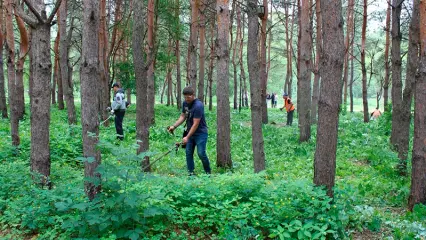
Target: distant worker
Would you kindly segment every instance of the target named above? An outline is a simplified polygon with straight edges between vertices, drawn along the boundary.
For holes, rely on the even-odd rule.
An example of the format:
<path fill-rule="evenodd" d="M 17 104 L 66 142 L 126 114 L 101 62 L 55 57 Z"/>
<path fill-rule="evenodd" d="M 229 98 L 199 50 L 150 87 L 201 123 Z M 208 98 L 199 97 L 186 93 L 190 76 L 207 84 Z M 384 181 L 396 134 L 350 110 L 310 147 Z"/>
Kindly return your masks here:
<path fill-rule="evenodd" d="M 125 99 L 124 90 L 120 88 L 120 87 L 119 83 L 114 83 L 112 86 L 114 93 L 113 101 L 110 110 L 112 115 L 115 115 L 115 126 L 117 135 L 117 139 L 121 140 L 125 139 L 124 138 L 123 128 L 122 125 L 126 110 L 127 106 Z"/>
<path fill-rule="evenodd" d="M 287 114 L 287 126 L 291 126 L 293 121 L 293 116 L 295 108 L 290 98 L 289 98 L 287 93 L 284 93 L 283 95 L 284 105 L 281 109 L 280 107 L 281 112 L 285 107 Z"/>
<path fill-rule="evenodd" d="M 275 92 L 274 94 L 273 92 L 271 95 L 271 107 L 274 108 L 275 108 L 276 96 Z"/>
<path fill-rule="evenodd" d="M 378 118 L 378 117 L 382 115 L 381 111 L 377 108 L 371 113 L 370 118 L 370 119 L 374 120 Z"/>

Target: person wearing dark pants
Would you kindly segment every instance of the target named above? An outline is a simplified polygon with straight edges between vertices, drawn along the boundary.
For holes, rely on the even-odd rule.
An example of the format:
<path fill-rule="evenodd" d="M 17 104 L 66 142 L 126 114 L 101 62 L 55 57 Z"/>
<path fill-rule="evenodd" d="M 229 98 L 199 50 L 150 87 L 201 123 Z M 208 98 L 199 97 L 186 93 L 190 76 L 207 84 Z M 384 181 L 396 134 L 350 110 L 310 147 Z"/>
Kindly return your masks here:
<path fill-rule="evenodd" d="M 287 114 L 287 126 L 291 126 L 293 121 L 293 117 L 295 108 L 290 98 L 289 98 L 287 93 L 284 93 L 283 95 L 284 105 L 281 109 L 280 107 L 281 112 L 285 107 Z"/>
<path fill-rule="evenodd" d="M 208 136 L 207 126 L 205 118 L 204 109 L 203 103 L 195 97 L 195 91 L 190 87 L 185 87 L 183 90 L 184 100 L 182 112 L 178 120 L 171 126 L 167 128 L 169 132 L 173 133 L 174 130 L 185 121 L 187 135 L 182 137 L 182 144 L 186 144 L 186 154 L 187 168 L 190 175 L 194 175 L 194 156 L 195 146 L 197 149 L 197 153 L 202 162 L 204 170 L 207 175 L 211 173 L 210 163 L 206 151 L 206 147 Z"/>
<path fill-rule="evenodd" d="M 123 140 L 124 138 L 123 128 L 122 125 L 125 114 L 125 110 L 116 110 L 115 113 L 115 125 L 117 136 L 117 137 L 119 140 Z"/>
<path fill-rule="evenodd" d="M 123 127 L 122 126 L 123 120 L 125 115 L 126 107 L 125 95 L 123 90 L 121 89 L 119 84 L 115 82 L 112 86 L 112 87 L 114 91 L 114 95 L 113 102 L 111 106 L 111 114 L 115 114 L 115 126 L 117 135 L 117 139 L 122 140 L 124 139 Z"/>
<path fill-rule="evenodd" d="M 195 147 L 197 147 L 197 153 L 202 163 L 204 170 L 207 174 L 211 174 L 211 170 L 209 160 L 206 153 L 206 146 L 208 137 L 208 133 L 202 133 L 200 134 L 191 136 L 186 144 L 186 157 L 188 172 L 191 174 L 195 173 L 194 172 L 194 156 Z"/>

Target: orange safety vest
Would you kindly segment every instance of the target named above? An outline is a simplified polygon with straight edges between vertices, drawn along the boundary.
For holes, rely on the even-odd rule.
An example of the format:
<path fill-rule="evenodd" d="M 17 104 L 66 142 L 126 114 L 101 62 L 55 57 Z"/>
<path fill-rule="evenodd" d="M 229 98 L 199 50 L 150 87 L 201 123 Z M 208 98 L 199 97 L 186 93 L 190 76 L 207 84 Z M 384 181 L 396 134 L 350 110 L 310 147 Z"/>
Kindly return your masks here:
<path fill-rule="evenodd" d="M 284 103 L 284 107 L 285 107 L 287 112 L 289 112 L 295 110 L 295 108 L 293 104 L 292 102 L 291 104 L 291 99 L 289 98 L 287 98 Z"/>

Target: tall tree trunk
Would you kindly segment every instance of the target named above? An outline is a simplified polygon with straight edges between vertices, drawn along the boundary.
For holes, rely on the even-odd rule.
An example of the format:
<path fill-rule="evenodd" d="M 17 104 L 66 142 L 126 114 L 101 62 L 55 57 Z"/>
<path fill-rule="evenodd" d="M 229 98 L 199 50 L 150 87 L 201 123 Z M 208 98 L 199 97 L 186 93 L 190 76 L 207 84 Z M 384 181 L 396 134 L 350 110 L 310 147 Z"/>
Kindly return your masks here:
<path fill-rule="evenodd" d="M 206 7 L 204 2 L 201 0 L 199 11 L 199 28 L 200 40 L 199 47 L 200 51 L 199 60 L 199 72 L 198 93 L 198 99 L 203 102 L 204 100 L 204 94 L 205 62 L 205 31 L 206 27 L 205 12 Z"/>
<path fill-rule="evenodd" d="M 401 112 L 399 126 L 396 127 L 398 133 L 397 137 L 398 155 L 400 161 L 397 168 L 401 176 L 402 175 L 406 175 L 407 171 L 407 162 L 409 147 L 410 130 L 411 120 L 411 109 L 413 93 L 413 88 L 415 88 L 415 77 L 417 70 L 419 59 L 420 30 L 419 19 L 419 0 L 413 0 L 413 9 L 409 31 L 409 42 L 407 58 L 406 77 L 401 108 Z"/>
<path fill-rule="evenodd" d="M 54 53 L 54 57 L 53 76 L 52 80 L 51 99 L 52 97 L 51 101 L 52 105 L 55 105 L 56 103 L 56 87 L 58 79 L 59 57 L 59 53 L 58 55 L 59 49 L 59 32 L 57 32 L 57 35 L 55 39 L 54 46 L 54 50 L 53 48 Z"/>
<path fill-rule="evenodd" d="M 215 34 L 214 27 L 214 21 L 210 28 L 211 41 L 210 46 L 210 60 L 209 67 L 208 80 L 209 84 L 208 88 L 209 102 L 209 110 L 212 111 L 213 107 L 213 94 L 212 89 L 213 81 L 214 61 L 216 57 L 216 51 L 214 41 Z"/>
<path fill-rule="evenodd" d="M 391 49 L 392 60 L 392 124 L 391 143 L 399 154 L 401 146 L 400 145 L 399 139 L 401 139 L 402 134 L 401 125 L 404 118 L 403 114 L 402 105 L 402 90 L 401 67 L 402 63 L 400 46 L 401 46 L 402 33 L 400 31 L 400 19 L 401 11 L 403 0 L 393 0 L 392 5 L 393 5 L 392 12 L 392 51 Z"/>
<path fill-rule="evenodd" d="M 251 106 L 252 132 L 252 148 L 254 156 L 254 171 L 257 173 L 265 169 L 265 161 L 264 144 L 262 128 L 262 101 L 265 102 L 265 98 L 261 98 L 261 85 L 259 75 L 258 41 L 258 31 L 257 2 L 256 0 L 247 0 L 248 28 L 247 60 L 249 72 L 250 84 Z"/>
<path fill-rule="evenodd" d="M 344 91 L 343 98 L 343 104 L 345 105 L 347 104 L 347 100 L 348 80 L 349 58 L 349 50 L 352 39 L 352 31 L 353 27 L 352 26 L 353 22 L 352 17 L 352 13 L 354 6 L 354 0 L 350 0 L 348 1 L 347 14 L 346 12 L 347 23 L 345 41 L 345 55 L 344 64 L 343 85 L 343 93 Z"/>
<path fill-rule="evenodd" d="M 154 67 L 155 61 L 151 61 L 151 63 L 149 66 L 147 74 L 148 85 L 147 86 L 148 90 L 147 95 L 148 93 L 148 106 L 147 111 L 150 124 L 155 124 L 155 113 L 154 109 L 155 103 L 155 88 Z M 154 0 L 148 0 L 148 11 L 147 15 L 148 31 L 148 37 L 147 41 L 148 45 L 147 51 L 147 55 L 150 59 L 154 57 L 154 30 L 155 4 Z"/>
<path fill-rule="evenodd" d="M 241 90 L 242 92 L 242 105 L 248 108 L 248 95 L 246 81 L 246 76 L 244 66 L 243 57 L 244 37 L 244 13 L 243 13 L 241 21 L 243 23 L 241 29 L 241 34 L 240 43 L 239 54 L 240 74 L 240 76 L 243 82 L 243 85 Z"/>
<path fill-rule="evenodd" d="M 133 24 L 133 37 L 132 41 L 133 55 L 135 66 L 136 90 L 137 94 L 136 107 L 136 137 L 138 141 L 139 147 L 137 150 L 137 154 L 149 151 L 149 117 L 146 113 L 148 108 L 147 87 L 148 86 L 147 71 L 144 60 L 143 46 L 144 24 L 144 7 L 143 5 L 144 1 L 134 1 Z M 149 164 L 149 158 L 145 157 L 141 164 L 142 170 L 151 171 Z"/>
<path fill-rule="evenodd" d="M 6 0 L 5 3 L 6 16 L 5 20 L 6 34 L 6 39 L 7 59 L 8 93 L 8 99 L 10 111 L 10 120 L 11 128 L 12 146 L 19 146 L 20 142 L 19 131 L 19 122 L 17 101 L 16 94 L 16 87 L 15 74 L 16 74 L 14 61 L 15 57 L 15 47 L 14 40 L 13 23 L 12 0 Z"/>
<path fill-rule="evenodd" d="M 424 1 L 420 1 L 419 5 L 420 19 L 420 46 L 421 58 L 418 65 L 418 73 L 415 86 L 415 105 L 414 128 L 413 150 L 412 155 L 412 168 L 411 189 L 408 204 L 409 209 L 412 210 L 415 204 L 426 204 L 426 125 L 426 28 L 423 27 L 426 26 L 426 4 Z"/>
<path fill-rule="evenodd" d="M 197 56 L 198 34 L 198 23 L 199 1 L 201 0 L 190 0 L 191 8 L 191 28 L 189 46 L 188 45 L 189 51 L 189 65 L 188 69 L 189 73 L 189 81 L 190 85 L 196 92 L 197 82 Z"/>
<path fill-rule="evenodd" d="M 310 19 L 310 5 L 309 1 L 302 1 L 301 12 L 301 24 L 300 28 L 301 34 L 299 53 L 300 56 L 299 65 L 300 78 L 298 80 L 298 93 L 297 93 L 299 105 L 298 106 L 299 125 L 300 135 L 299 142 L 305 142 L 309 140 L 311 136 L 311 110 L 310 112 L 311 104 L 311 76 L 312 68 L 311 64 L 312 60 L 312 25 Z"/>
<path fill-rule="evenodd" d="M 18 119 L 23 119 L 25 112 L 24 86 L 23 74 L 24 66 L 25 59 L 29 49 L 29 41 L 27 31 L 25 27 L 25 23 L 23 21 L 19 16 L 15 15 L 15 17 L 20 34 L 20 50 L 18 58 L 16 64 L 16 73 L 15 77 L 16 89 L 17 111 L 17 115 Z"/>
<path fill-rule="evenodd" d="M 322 35 L 321 30 L 322 20 L 321 15 L 320 0 L 316 0 L 316 17 L 317 21 L 316 26 L 316 58 L 315 63 L 314 78 L 312 95 L 311 112 L 311 123 L 316 125 L 317 121 L 317 112 L 319 95 L 320 81 L 320 57 L 322 53 Z"/>
<path fill-rule="evenodd" d="M 265 124 L 269 123 L 268 122 L 268 113 L 266 97 L 267 87 L 266 61 L 266 46 L 267 34 L 268 8 L 268 2 L 267 0 L 263 0 L 264 15 L 261 19 L 261 27 L 260 50 L 260 71 L 261 93 L 261 97 L 263 101 L 261 101 L 262 118 L 262 122 Z"/>
<path fill-rule="evenodd" d="M 361 42 L 362 40 L 361 47 L 361 58 L 362 78 L 362 88 L 363 108 L 364 121 L 365 123 L 369 122 L 368 98 L 367 93 L 367 76 L 365 58 L 366 37 L 367 17 L 367 0 L 363 0 L 364 4 L 363 5 L 363 20 L 362 31 Z"/>
<path fill-rule="evenodd" d="M 272 25 L 271 28 L 269 30 L 268 45 L 267 50 L 268 48 L 268 57 L 266 69 L 266 79 L 270 78 L 269 77 L 269 73 L 271 65 L 271 49 L 273 37 L 272 30 Z M 270 6 L 272 7 L 270 8 L 271 18 L 270 22 L 273 23 L 273 16 L 272 12 L 273 4 L 274 4 L 272 0 Z"/>
<path fill-rule="evenodd" d="M 4 43 L 3 45 L 4 39 L 3 35 L 4 34 L 0 33 L 0 79 L 0 109 L 2 117 L 3 118 L 8 118 L 7 106 L 6 101 L 5 83 L 4 72 L 4 64 L 3 51 Z M 2 13 L 0 17 L 2 18 L 3 14 Z M 3 31 L 1 30 L 0 30 L 1 33 Z M 1 22 L 0 25 L 2 24 Z"/>
<path fill-rule="evenodd" d="M 295 7 L 293 7 L 292 20 L 290 28 L 289 25 L 289 16 L 288 9 L 290 5 L 290 4 L 286 3 L 285 6 L 286 24 L 286 41 L 287 63 L 287 69 L 285 82 L 284 87 L 284 92 L 288 93 L 288 94 L 291 99 L 292 93 L 293 69 L 292 61 L 293 57 L 293 48 L 292 44 L 293 40 L 293 34 L 294 22 L 296 18 L 295 15 Z"/>
<path fill-rule="evenodd" d="M 60 0 L 56 2 L 55 6 L 50 15 L 46 16 L 45 4 L 43 0 L 25 1 L 32 13 L 37 16 L 37 21 L 34 21 L 33 18 L 24 13 L 21 8 L 19 12 L 20 17 L 28 24 L 32 27 L 31 33 L 32 37 L 31 46 L 31 72 L 32 77 L 30 87 L 30 94 L 31 102 L 30 106 L 31 114 L 31 171 L 37 176 L 35 181 L 43 186 L 46 185 L 50 186 L 50 150 L 49 139 L 50 111 L 50 87 L 49 89 L 52 73 L 52 67 L 50 49 L 51 51 L 50 37 L 51 23 L 60 3 Z M 39 179 L 37 175 L 41 175 Z"/>
<path fill-rule="evenodd" d="M 239 40 L 241 36 L 241 11 L 240 6 L 239 4 L 235 4 L 237 15 L 237 32 L 235 42 L 233 48 L 232 62 L 233 68 L 233 77 L 234 81 L 233 100 L 233 109 L 237 109 L 238 107 L 238 90 L 237 71 L 237 64 L 236 60 L 237 52 L 239 44 Z"/>
<path fill-rule="evenodd" d="M 350 112 L 353 113 L 354 111 L 354 101 L 353 88 L 353 84 L 355 80 L 354 77 L 354 41 L 352 41 L 351 47 L 350 52 L 351 50 L 351 55 L 352 57 L 350 58 L 351 64 L 351 78 L 349 87 L 350 93 Z M 352 18 L 354 22 L 352 31 L 353 35 L 353 39 L 355 39 L 356 28 L 355 27 L 355 18 L 354 11 L 352 11 Z"/>
<path fill-rule="evenodd" d="M 0 111 L 3 119 L 4 118 L 8 118 L 7 108 L 6 99 L 5 85 L 4 70 L 4 62 L 3 56 L 4 38 L 5 40 L 4 31 L 4 26 L 3 28 L 4 20 L 4 8 L 3 1 L 0 1 Z"/>
<path fill-rule="evenodd" d="M 181 91 L 182 91 L 181 86 L 181 75 L 180 56 L 180 38 L 181 32 L 179 31 L 177 36 L 176 39 L 176 47 L 175 51 L 176 61 L 176 86 L 177 84 L 176 92 L 177 90 L 176 98 L 177 108 L 180 110 L 182 108 L 182 104 Z M 176 4 L 175 17 L 176 21 L 179 21 L 179 19 L 180 5 L 179 0 L 176 0 Z"/>
<path fill-rule="evenodd" d="M 385 59 L 385 76 L 383 88 L 384 112 L 388 112 L 389 110 L 388 103 L 389 83 L 390 73 L 389 60 L 389 56 L 390 36 L 390 29 L 391 10 L 391 6 L 392 5 L 388 4 L 386 18 L 386 25 L 385 32 L 386 36 L 385 49 L 384 55 Z"/>
<path fill-rule="evenodd" d="M 217 158 L 216 165 L 220 168 L 232 168 L 231 152 L 230 145 L 230 136 L 231 132 L 230 121 L 229 85 L 229 30 L 229 4 L 228 0 L 217 0 L 216 10 L 217 16 L 217 33 L 218 33 L 216 42 L 217 54 L 217 144 L 216 142 Z"/>
<path fill-rule="evenodd" d="M 321 6 L 328 6 L 321 8 L 322 18 L 323 50 L 321 58 L 321 75 L 322 79 L 321 86 L 321 92 L 318 107 L 318 117 L 317 142 L 314 160 L 314 184 L 327 187 L 327 194 L 332 197 L 335 180 L 336 157 L 339 111 L 339 105 L 341 97 L 341 88 L 338 87 L 342 76 L 343 69 L 344 49 L 344 45 L 342 9 L 342 5 L 341 1 L 334 1 L 331 3 L 327 0 L 321 0 Z"/>
<path fill-rule="evenodd" d="M 57 93 L 57 98 L 58 108 L 59 110 L 63 110 L 65 107 L 64 99 L 63 86 L 62 77 L 61 75 L 60 60 L 59 44 L 60 38 L 60 31 L 57 32 L 58 46 L 54 45 L 55 61 L 58 61 L 54 64 L 57 64 L 57 70 L 56 68 L 57 73 L 56 78 L 52 80 L 56 82 L 58 90 Z M 57 11 L 57 19 L 61 19 L 60 12 L 61 11 Z"/>
<path fill-rule="evenodd" d="M 110 98 L 109 100 L 110 92 L 109 76 L 107 56 L 108 58 L 108 44 L 107 23 L 106 0 L 100 0 L 100 12 L 99 35 L 99 60 L 100 82 L 99 101 L 100 105 L 99 109 L 99 113 L 102 119 L 107 119 L 109 114 L 106 110 L 110 103 Z M 108 126 L 110 122 L 105 121 L 103 126 Z"/>
<path fill-rule="evenodd" d="M 81 121 L 83 128 L 83 156 L 89 159 L 85 163 L 85 169 L 84 174 L 86 178 L 100 179 L 101 175 L 94 170 L 101 164 L 101 156 L 100 151 L 95 147 L 98 142 L 99 126 L 98 113 L 99 101 L 98 96 L 92 92 L 99 89 L 100 76 L 99 71 L 99 35 L 95 34 L 99 29 L 99 1 L 87 0 L 83 0 L 83 19 L 82 42 L 82 50 L 80 76 L 81 86 Z M 101 189 L 101 185 L 92 181 L 85 181 L 85 191 L 89 199 L 93 200 L 96 195 Z M 96 136 L 89 136 L 93 134 Z"/>
<path fill-rule="evenodd" d="M 59 59 L 60 63 L 62 84 L 65 101 L 67 108 L 68 125 L 72 125 L 76 124 L 76 115 L 74 102 L 73 87 L 69 78 L 69 58 L 68 53 L 69 45 L 67 33 L 67 16 L 68 12 L 67 7 L 67 0 L 62 0 L 62 2 L 59 10 L 60 14 L 59 24 L 60 40 L 59 47 L 60 57 Z M 72 29 L 69 30 L 72 31 Z"/>

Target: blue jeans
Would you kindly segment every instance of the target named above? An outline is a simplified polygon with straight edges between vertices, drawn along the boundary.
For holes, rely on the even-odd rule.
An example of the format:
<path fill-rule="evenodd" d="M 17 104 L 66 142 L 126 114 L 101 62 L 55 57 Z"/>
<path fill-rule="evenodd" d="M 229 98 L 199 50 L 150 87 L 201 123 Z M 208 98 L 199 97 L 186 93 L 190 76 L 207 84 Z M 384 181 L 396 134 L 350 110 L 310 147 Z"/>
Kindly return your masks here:
<path fill-rule="evenodd" d="M 197 153 L 202 162 L 204 170 L 207 174 L 211 174 L 211 170 L 209 160 L 206 153 L 206 146 L 208 137 L 208 133 L 203 133 L 195 135 L 194 135 L 190 137 L 186 145 L 186 158 L 188 171 L 191 175 L 194 171 L 194 152 L 196 146 L 197 148 Z"/>

